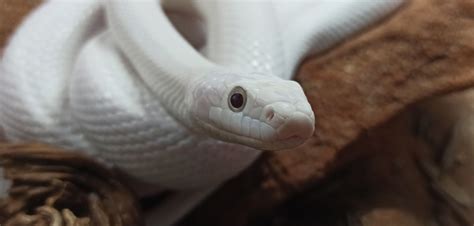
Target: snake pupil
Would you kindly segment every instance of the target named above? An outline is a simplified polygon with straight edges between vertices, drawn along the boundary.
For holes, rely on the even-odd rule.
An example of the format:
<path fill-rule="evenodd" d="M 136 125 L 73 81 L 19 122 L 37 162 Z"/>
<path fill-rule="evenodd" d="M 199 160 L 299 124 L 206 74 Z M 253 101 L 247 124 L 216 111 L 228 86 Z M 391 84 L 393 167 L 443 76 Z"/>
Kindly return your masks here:
<path fill-rule="evenodd" d="M 228 103 L 230 110 L 234 111 L 235 112 L 240 112 L 244 109 L 247 99 L 246 92 L 242 87 L 238 86 L 236 87 L 234 87 L 230 93 L 228 99 Z"/>
<path fill-rule="evenodd" d="M 238 93 L 234 93 L 231 97 L 230 103 L 231 101 L 231 103 L 234 108 L 238 108 L 242 107 L 242 106 L 244 102 L 244 98 L 242 94 Z"/>

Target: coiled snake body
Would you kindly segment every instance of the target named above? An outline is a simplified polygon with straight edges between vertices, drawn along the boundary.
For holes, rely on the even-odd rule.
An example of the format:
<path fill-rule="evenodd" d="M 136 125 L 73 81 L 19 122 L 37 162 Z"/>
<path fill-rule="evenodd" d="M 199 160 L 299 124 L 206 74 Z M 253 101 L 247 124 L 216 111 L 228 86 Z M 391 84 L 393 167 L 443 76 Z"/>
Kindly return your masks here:
<path fill-rule="evenodd" d="M 52 0 L 42 6 L 21 26 L 7 48 L 0 67 L 0 122 L 9 140 L 37 140 L 80 150 L 84 150 L 127 173 L 134 179 L 161 187 L 185 190 L 211 190 L 220 183 L 234 176 L 249 165 L 259 154 L 261 150 L 276 150 L 290 148 L 300 144 L 313 134 L 315 120 L 313 112 L 299 84 L 290 80 L 298 64 L 305 56 L 324 50 L 400 5 L 401 0 L 359 1 L 254 2 L 236 1 L 178 1 L 158 2 L 153 0 L 75 1 Z"/>

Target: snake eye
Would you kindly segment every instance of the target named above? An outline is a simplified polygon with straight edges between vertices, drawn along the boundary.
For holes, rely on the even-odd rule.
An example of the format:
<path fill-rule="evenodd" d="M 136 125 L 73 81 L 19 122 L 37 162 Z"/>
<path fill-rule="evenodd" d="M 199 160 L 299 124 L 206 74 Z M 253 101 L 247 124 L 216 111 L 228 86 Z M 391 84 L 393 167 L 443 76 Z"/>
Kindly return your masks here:
<path fill-rule="evenodd" d="M 245 106 L 247 97 L 246 94 L 245 90 L 241 87 L 237 86 L 238 87 L 233 88 L 229 95 L 228 102 L 228 104 L 231 110 L 235 112 L 239 112 L 243 110 Z"/>

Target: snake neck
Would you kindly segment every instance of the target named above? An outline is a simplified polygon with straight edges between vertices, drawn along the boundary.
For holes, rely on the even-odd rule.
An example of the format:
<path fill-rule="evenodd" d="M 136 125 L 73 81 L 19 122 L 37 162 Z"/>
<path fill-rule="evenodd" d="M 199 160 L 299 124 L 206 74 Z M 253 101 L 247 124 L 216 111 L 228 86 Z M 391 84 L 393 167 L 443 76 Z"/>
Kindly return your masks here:
<path fill-rule="evenodd" d="M 188 128 L 194 128 L 191 111 L 193 85 L 204 78 L 210 72 L 216 70 L 217 66 L 206 59 L 197 52 L 177 31 L 166 16 L 159 3 L 154 0 L 133 1 L 123 0 L 107 1 L 106 10 L 108 24 L 116 40 L 118 45 L 129 59 L 146 85 L 159 100 L 168 113 L 178 121 Z"/>

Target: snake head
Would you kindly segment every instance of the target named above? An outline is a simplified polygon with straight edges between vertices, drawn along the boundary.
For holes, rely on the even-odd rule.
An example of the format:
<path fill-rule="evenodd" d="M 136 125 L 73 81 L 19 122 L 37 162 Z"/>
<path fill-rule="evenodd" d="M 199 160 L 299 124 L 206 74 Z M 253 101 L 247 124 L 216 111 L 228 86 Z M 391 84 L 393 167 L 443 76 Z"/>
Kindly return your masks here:
<path fill-rule="evenodd" d="M 201 82 L 197 83 L 193 89 L 193 100 L 191 112 L 196 126 L 210 136 L 222 140 L 245 145 L 262 150 L 276 150 L 290 148 L 300 145 L 313 135 L 315 121 L 314 114 L 300 85 L 294 81 L 284 80 L 274 76 L 267 76 L 252 74 L 244 76 L 237 74 L 220 74 L 208 78 Z"/>

